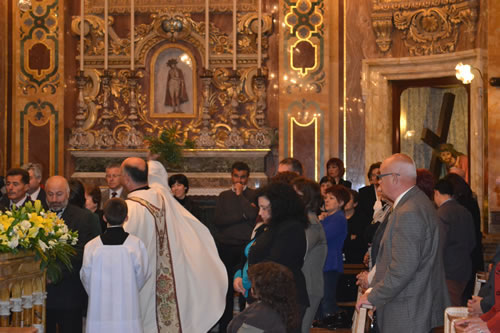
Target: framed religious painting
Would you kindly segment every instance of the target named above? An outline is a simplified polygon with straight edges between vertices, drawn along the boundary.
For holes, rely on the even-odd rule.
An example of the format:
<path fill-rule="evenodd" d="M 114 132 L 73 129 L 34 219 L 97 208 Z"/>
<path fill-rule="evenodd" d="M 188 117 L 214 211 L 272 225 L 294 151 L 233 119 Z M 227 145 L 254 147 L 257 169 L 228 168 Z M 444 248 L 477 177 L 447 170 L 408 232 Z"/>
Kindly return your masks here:
<path fill-rule="evenodd" d="M 150 116 L 154 118 L 193 118 L 197 116 L 197 75 L 196 62 L 194 56 L 188 49 L 181 45 L 177 44 L 168 44 L 156 50 L 151 59 L 150 68 Z"/>
<path fill-rule="evenodd" d="M 429 169 L 437 180 L 451 172 L 461 175 L 467 182 L 469 181 L 470 129 L 470 86 L 458 81 L 456 77 L 444 77 L 423 79 L 391 81 L 393 101 L 393 153 L 399 152 L 404 153 L 412 157 L 417 167 Z"/>

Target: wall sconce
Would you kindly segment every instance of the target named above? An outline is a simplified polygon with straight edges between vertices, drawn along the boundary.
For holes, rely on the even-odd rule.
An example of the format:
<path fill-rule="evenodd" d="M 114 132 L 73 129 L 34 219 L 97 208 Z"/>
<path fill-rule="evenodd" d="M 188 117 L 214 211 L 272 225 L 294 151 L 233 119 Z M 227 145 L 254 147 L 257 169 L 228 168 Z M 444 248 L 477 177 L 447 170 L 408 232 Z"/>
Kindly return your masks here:
<path fill-rule="evenodd" d="M 458 63 L 455 68 L 456 72 L 456 78 L 461 81 L 465 84 L 469 84 L 474 78 L 474 74 L 472 74 L 472 70 L 474 70 L 478 71 L 482 79 L 483 79 L 482 73 L 478 68 L 471 66 L 467 64 Z M 500 86 L 500 77 L 492 77 L 494 78 L 490 78 L 489 83 L 491 86 L 498 87 Z"/>
<path fill-rule="evenodd" d="M 478 71 L 482 79 L 482 74 L 480 70 L 467 64 L 458 63 L 455 68 L 456 72 L 456 78 L 461 81 L 465 84 L 470 84 L 471 82 L 474 78 L 475 77 L 473 73 L 472 74 L 472 69 L 474 69 Z"/>

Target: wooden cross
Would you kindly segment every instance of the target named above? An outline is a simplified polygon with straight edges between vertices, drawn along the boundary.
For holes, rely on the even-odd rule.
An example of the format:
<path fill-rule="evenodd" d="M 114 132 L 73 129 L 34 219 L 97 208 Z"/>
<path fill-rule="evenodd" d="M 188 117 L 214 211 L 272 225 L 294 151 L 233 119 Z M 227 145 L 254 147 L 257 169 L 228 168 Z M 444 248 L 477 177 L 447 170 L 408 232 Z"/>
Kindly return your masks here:
<path fill-rule="evenodd" d="M 423 129 L 421 138 L 423 142 L 430 146 L 433 149 L 437 149 L 440 144 L 446 143 L 449 131 L 453 109 L 454 105 L 455 95 L 451 93 L 445 93 L 443 97 L 437 130 L 437 134 L 426 128 Z M 435 179 L 439 179 L 441 174 L 441 165 L 442 163 L 437 154 L 432 154 L 432 157 L 429 169 L 432 174 L 434 175 Z"/>

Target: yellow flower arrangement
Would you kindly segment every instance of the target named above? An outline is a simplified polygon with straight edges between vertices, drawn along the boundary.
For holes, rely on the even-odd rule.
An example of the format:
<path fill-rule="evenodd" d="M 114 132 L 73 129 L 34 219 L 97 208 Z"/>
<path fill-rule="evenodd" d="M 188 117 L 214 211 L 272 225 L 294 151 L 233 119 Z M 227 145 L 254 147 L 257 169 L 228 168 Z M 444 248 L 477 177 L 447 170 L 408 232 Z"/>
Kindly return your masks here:
<path fill-rule="evenodd" d="M 38 199 L 34 204 L 27 202 L 24 207 L 18 209 L 15 207 L 10 211 L 0 212 L 0 253 L 17 253 L 20 251 L 34 251 L 37 258 L 41 260 L 40 269 L 45 270 L 50 281 L 57 281 L 60 277 L 62 269 L 61 263 L 71 270 L 71 258 L 76 252 L 73 246 L 78 242 L 78 236 L 77 232 L 70 231 L 62 219 L 58 218 L 56 213 L 48 211 L 44 211 Z"/>

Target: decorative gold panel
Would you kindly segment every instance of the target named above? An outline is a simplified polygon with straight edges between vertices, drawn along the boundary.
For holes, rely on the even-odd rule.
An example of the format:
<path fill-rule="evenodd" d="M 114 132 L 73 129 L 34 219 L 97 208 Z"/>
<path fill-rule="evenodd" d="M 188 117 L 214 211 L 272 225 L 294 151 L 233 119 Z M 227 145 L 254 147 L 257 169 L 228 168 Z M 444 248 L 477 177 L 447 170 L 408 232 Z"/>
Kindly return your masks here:
<path fill-rule="evenodd" d="M 386 52 L 391 49 L 393 25 L 396 29 L 403 31 L 404 36 L 403 41 L 410 54 L 418 56 L 454 52 L 459 39 L 460 25 L 464 24 L 470 44 L 474 42 L 479 5 L 479 0 L 436 0 L 432 1 L 386 0 L 373 0 L 372 26 L 376 36 L 376 43 L 381 51 Z"/>
<path fill-rule="evenodd" d="M 211 23 L 210 28 L 210 72 L 203 69 L 205 50 L 205 22 L 195 21 L 188 13 L 174 12 L 164 9 L 150 15 L 150 22 L 135 26 L 135 72 L 130 72 L 130 38 L 117 35 L 114 17 L 109 16 L 109 72 L 103 71 L 104 50 L 103 31 L 104 19 L 100 15 L 85 15 L 84 77 L 77 77 L 79 93 L 75 129 L 70 136 L 69 145 L 76 149 L 97 149 L 142 148 L 146 146 L 140 135 L 156 135 L 164 129 L 174 128 L 180 140 L 190 139 L 203 148 L 259 148 L 268 147 L 270 143 L 264 112 L 267 106 L 265 84 L 266 66 L 257 72 L 257 13 L 253 11 L 248 13 L 238 13 L 237 68 L 236 77 L 232 69 L 232 46 L 230 35 Z M 168 76 L 168 62 L 173 58 L 182 69 L 189 108 L 167 104 L 166 96 Z M 271 16 L 264 13 L 262 28 L 262 57 L 264 65 L 267 57 L 268 39 L 273 29 Z M 79 37 L 80 17 L 74 17 L 71 25 L 74 36 Z M 130 132 L 134 132 L 134 145 L 130 144 Z"/>
<path fill-rule="evenodd" d="M 136 12 L 142 12 L 153 13 L 162 10 L 189 12 L 201 12 L 205 10 L 205 0 L 141 0 L 139 1 L 135 0 L 135 8 Z M 130 0 L 110 0 L 109 5 L 109 13 L 124 13 L 130 11 Z M 214 10 L 223 12 L 232 11 L 233 7 L 233 0 L 210 0 L 210 10 Z M 86 13 L 102 13 L 104 9 L 104 0 L 85 0 Z M 257 7 L 257 0 L 237 0 L 237 11 L 254 11 Z"/>

